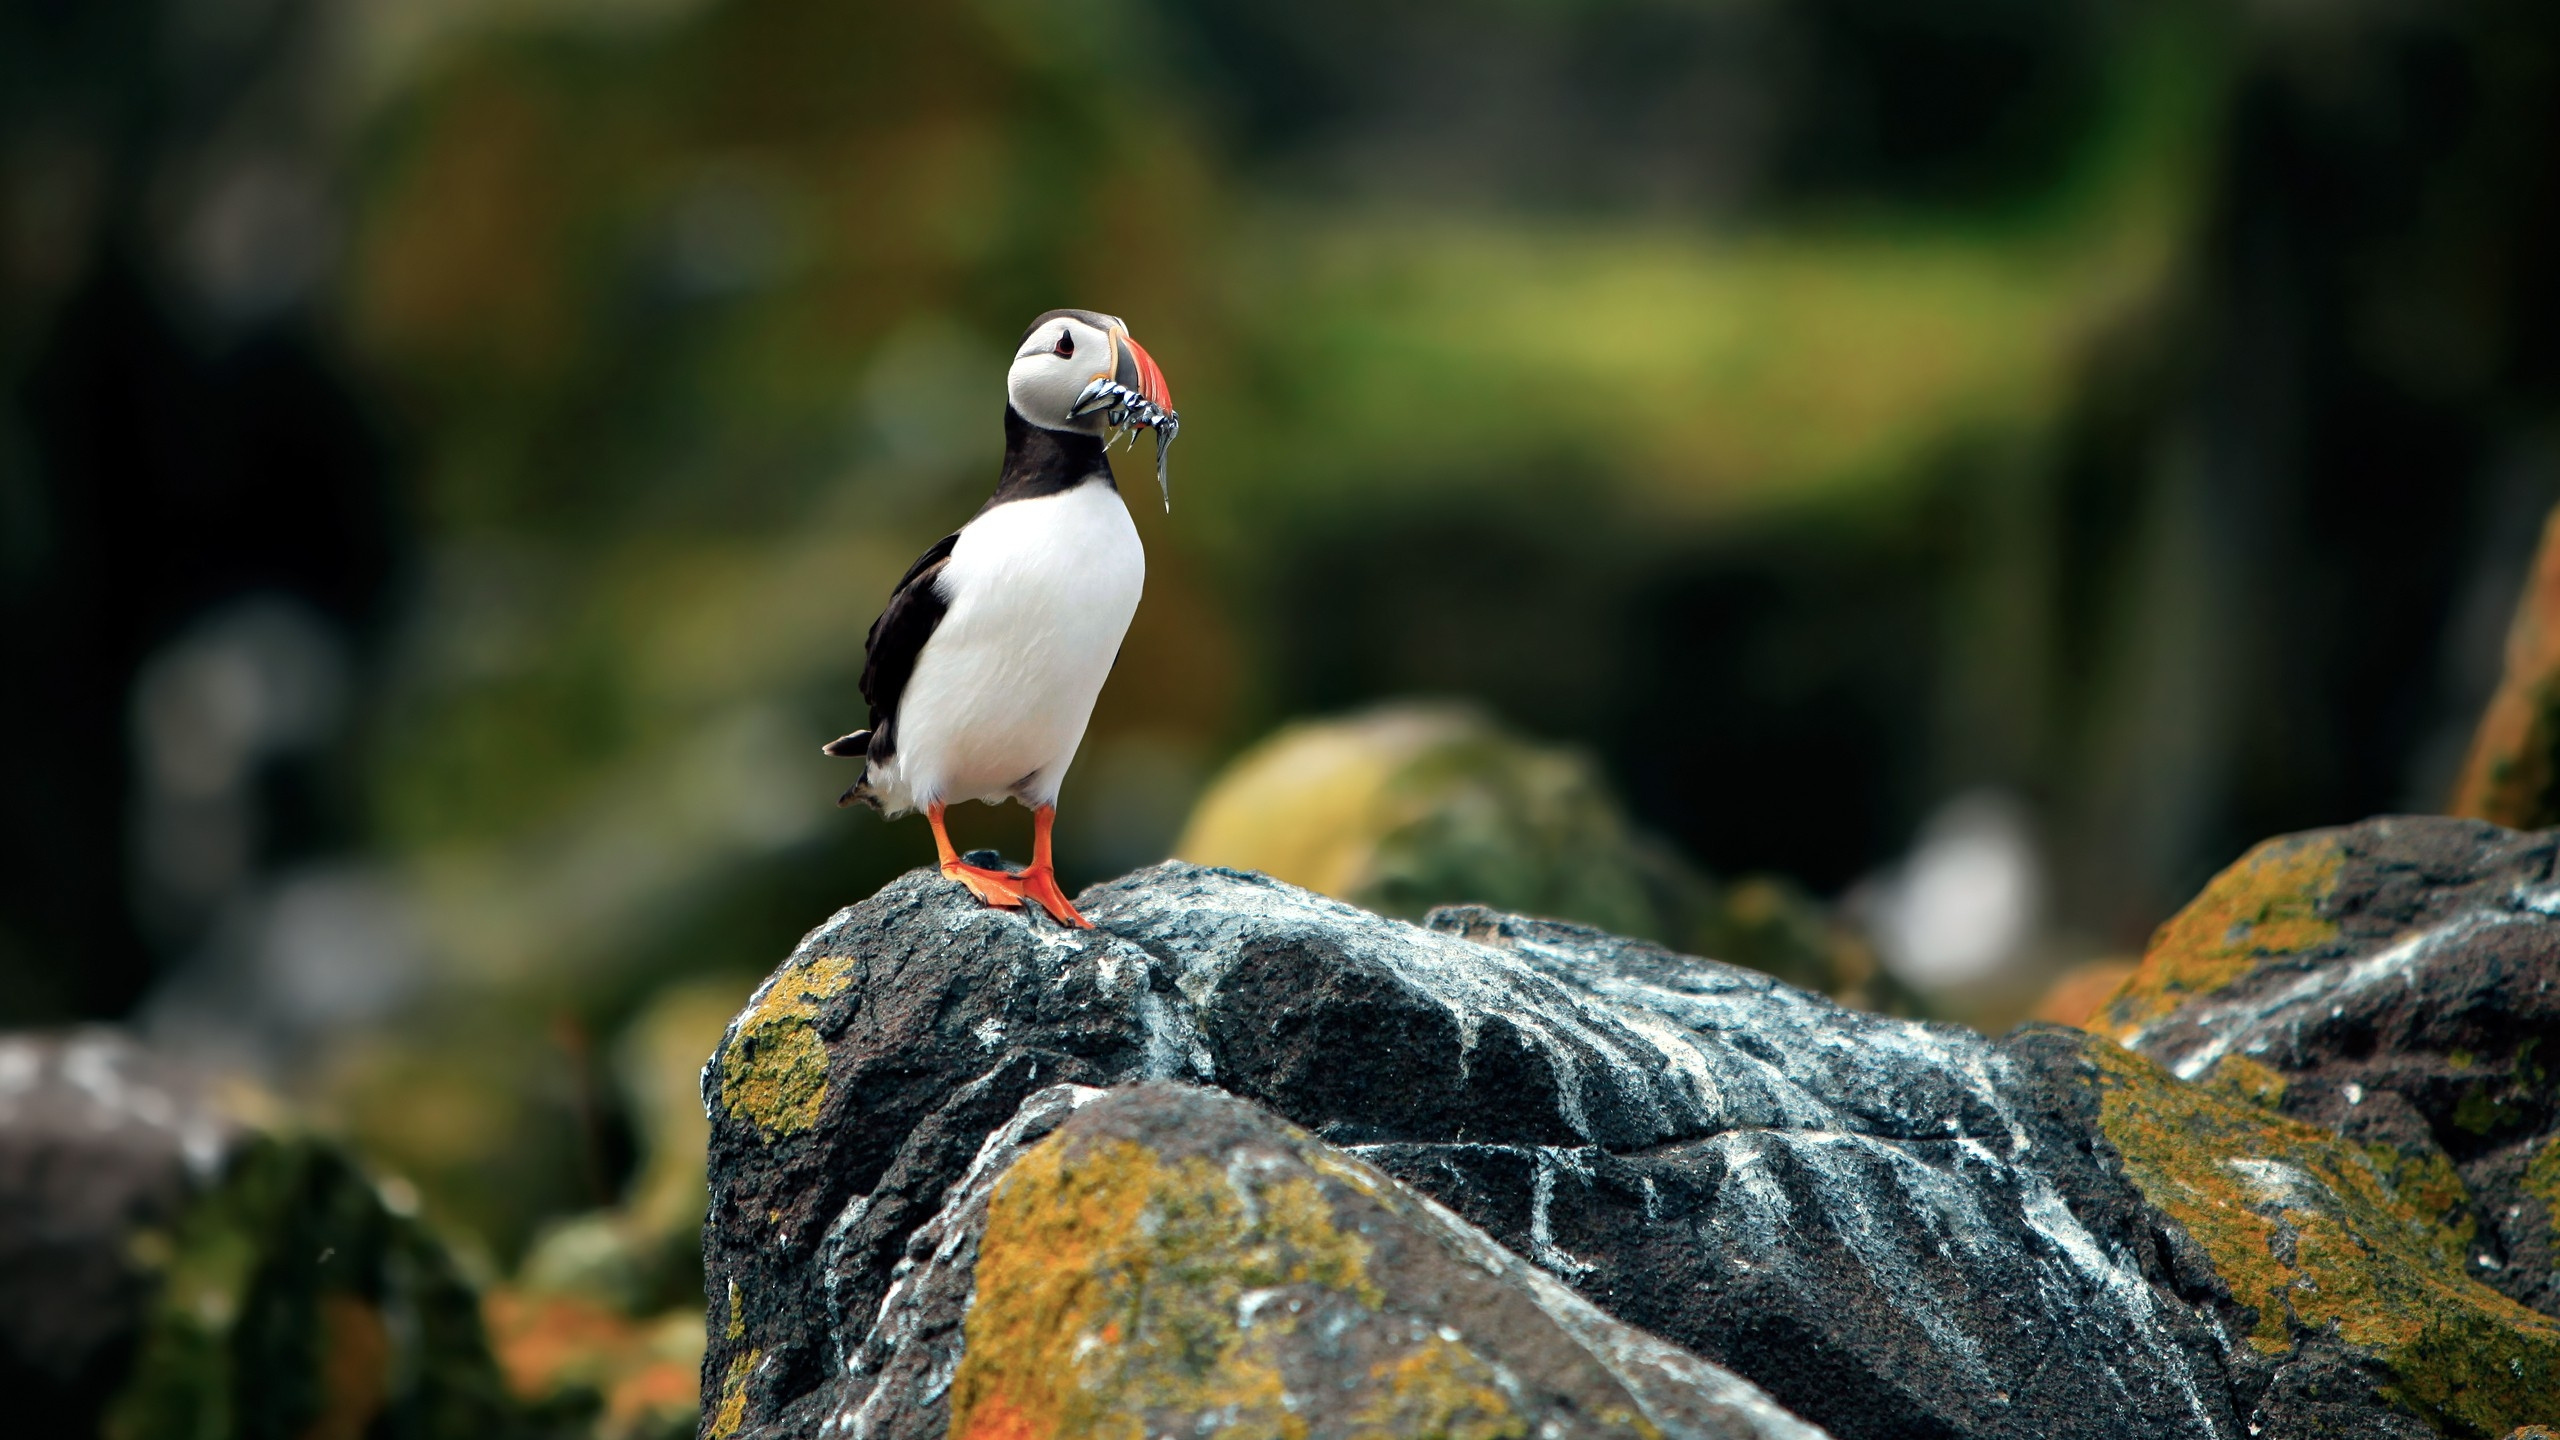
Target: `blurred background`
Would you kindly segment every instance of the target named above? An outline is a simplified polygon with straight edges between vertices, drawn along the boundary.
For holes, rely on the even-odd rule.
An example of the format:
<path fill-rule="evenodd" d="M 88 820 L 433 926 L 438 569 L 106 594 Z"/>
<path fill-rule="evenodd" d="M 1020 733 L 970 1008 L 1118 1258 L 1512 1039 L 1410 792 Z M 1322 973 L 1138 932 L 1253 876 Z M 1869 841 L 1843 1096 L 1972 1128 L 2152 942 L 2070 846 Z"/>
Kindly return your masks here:
<path fill-rule="evenodd" d="M 413 1196 L 484 1277 L 638 1316 L 698 1313 L 698 1066 L 725 1018 L 802 931 L 933 853 L 924 827 L 833 807 L 849 775 L 816 746 L 857 724 L 862 633 L 911 557 L 969 515 L 994 480 L 1002 368 L 1027 317 L 1058 304 L 1120 313 L 1171 374 L 1184 418 L 1171 515 L 1139 502 L 1149 592 L 1064 797 L 1059 849 L 1071 888 L 1174 854 L 1262 867 L 1401 914 L 1468 899 L 1583 919 L 1773 969 L 1865 1004 L 2004 1024 L 2069 967 L 2127 954 L 2216 868 L 2265 834 L 2444 804 L 2560 471 L 2560 14 L 2530 0 L 1485 0 L 1457 3 L 973 0 L 895 8 L 836 0 L 8 0 L 0 17 L 0 476 L 0 1026 L 111 1019 L 273 1089 Z M 969 809 L 959 838 L 1024 852 L 1025 818 Z"/>

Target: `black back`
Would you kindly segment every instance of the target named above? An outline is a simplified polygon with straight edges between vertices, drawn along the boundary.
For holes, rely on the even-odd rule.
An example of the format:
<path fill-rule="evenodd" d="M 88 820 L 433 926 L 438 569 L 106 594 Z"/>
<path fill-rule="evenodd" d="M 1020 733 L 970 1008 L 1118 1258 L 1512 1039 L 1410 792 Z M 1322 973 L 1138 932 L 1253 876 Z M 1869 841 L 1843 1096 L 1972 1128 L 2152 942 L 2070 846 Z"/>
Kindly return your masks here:
<path fill-rule="evenodd" d="M 935 582 L 946 566 L 958 537 L 957 531 L 940 539 L 920 557 L 898 583 L 884 611 L 873 623 L 866 638 L 866 661 L 858 686 L 870 709 L 868 759 L 885 760 L 895 754 L 894 718 L 897 702 L 913 672 L 922 649 L 948 608 Z"/>

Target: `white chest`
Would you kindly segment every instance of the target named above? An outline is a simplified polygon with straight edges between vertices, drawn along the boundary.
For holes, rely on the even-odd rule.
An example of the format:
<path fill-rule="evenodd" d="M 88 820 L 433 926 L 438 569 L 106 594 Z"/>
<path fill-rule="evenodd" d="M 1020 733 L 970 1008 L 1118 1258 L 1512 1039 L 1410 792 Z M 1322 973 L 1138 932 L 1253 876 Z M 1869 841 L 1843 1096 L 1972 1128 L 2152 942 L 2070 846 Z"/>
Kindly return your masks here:
<path fill-rule="evenodd" d="M 1059 494 L 1001 504 L 964 527 L 937 584 L 947 607 L 901 700 L 896 724 L 901 770 L 919 800 L 1017 795 L 1040 804 L 1054 798 L 1134 614 L 1143 587 L 1145 555 L 1121 496 L 1108 485 L 1090 482 Z"/>

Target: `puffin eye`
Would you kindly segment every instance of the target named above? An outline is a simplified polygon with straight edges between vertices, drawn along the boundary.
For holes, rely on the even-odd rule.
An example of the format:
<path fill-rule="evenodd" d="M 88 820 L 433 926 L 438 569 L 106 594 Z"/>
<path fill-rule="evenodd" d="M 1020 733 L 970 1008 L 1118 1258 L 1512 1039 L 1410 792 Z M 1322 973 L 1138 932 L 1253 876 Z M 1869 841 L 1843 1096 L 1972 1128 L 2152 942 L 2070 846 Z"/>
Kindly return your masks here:
<path fill-rule="evenodd" d="M 1054 354 L 1063 358 L 1072 358 L 1075 352 L 1073 337 L 1069 329 L 1062 327 L 1053 349 Z"/>

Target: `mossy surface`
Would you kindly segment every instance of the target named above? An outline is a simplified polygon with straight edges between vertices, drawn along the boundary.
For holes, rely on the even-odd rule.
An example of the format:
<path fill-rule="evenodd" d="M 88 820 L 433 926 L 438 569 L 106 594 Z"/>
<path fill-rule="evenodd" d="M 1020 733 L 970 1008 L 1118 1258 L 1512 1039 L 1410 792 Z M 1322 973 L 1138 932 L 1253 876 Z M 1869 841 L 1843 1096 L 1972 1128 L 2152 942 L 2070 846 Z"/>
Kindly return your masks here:
<path fill-rule="evenodd" d="M 2346 856 L 2334 834 L 2315 833 L 2267 840 L 2215 877 L 2196 899 L 2160 927 L 2137 970 L 2092 1021 L 2092 1028 L 2122 1040 L 2191 999 L 2220 991 L 2242 978 L 2264 957 L 2309 951 L 2337 939 L 2340 930 L 2323 909 L 2335 890 Z"/>
<path fill-rule="evenodd" d="M 778 973 L 736 1022 L 734 1037 L 722 1054 L 721 1102 L 733 1116 L 755 1125 L 769 1139 L 806 1131 L 818 1121 L 828 1093 L 827 1052 L 815 1025 L 820 1008 L 851 984 L 855 962 L 841 957 L 821 957 Z"/>
<path fill-rule="evenodd" d="M 434 1440 L 486 1440 L 526 1432 L 529 1420 L 504 1396 L 474 1301 L 434 1242 L 414 1222 L 387 1212 L 364 1177 L 333 1149 L 314 1140 L 258 1138 L 242 1146 L 215 1187 L 192 1207 L 174 1231 L 137 1246 L 136 1254 L 163 1266 L 162 1282 L 126 1386 L 111 1404 L 101 1430 L 111 1440 L 346 1440 L 385 1432 Z"/>
<path fill-rule="evenodd" d="M 2251 1103 L 2271 1107 L 2279 1106 L 2289 1085 L 2288 1077 L 2272 1067 L 2244 1055 L 2232 1054 L 2221 1058 L 2205 1080 L 2209 1086 Z"/>
<path fill-rule="evenodd" d="M 1381 1362 L 1370 1371 L 1378 1392 L 1356 1415 L 1362 1428 L 1381 1437 L 1411 1437 L 1415 1440 L 1522 1440 L 1527 1425 L 1504 1395 L 1491 1368 L 1464 1347 L 1435 1336 L 1399 1359 Z"/>
<path fill-rule="evenodd" d="M 1167 1164 L 1143 1146 L 1123 1140 L 1096 1144 L 1071 1159 L 1064 1142 L 1051 1140 L 1019 1161 L 995 1195 L 978 1257 L 978 1301 L 967 1318 L 964 1358 L 951 1391 L 954 1440 L 989 1440 L 1010 1435 L 1141 1437 L 1147 1415 L 1216 1415 L 1222 1435 L 1296 1440 L 1307 1427 L 1289 1408 L 1269 1342 L 1295 1326 L 1286 1303 L 1246 1323 L 1238 1305 L 1248 1293 L 1303 1285 L 1342 1294 L 1373 1311 L 1382 1299 L 1366 1275 L 1367 1244 L 1337 1228 L 1322 1192 L 1304 1177 L 1243 1186 L 1198 1156 Z"/>
<path fill-rule="evenodd" d="M 2249 1311 L 2247 1342 L 2262 1353 L 2282 1354 L 2301 1334 L 2326 1330 L 2383 1360 L 2393 1376 L 2390 1395 L 2451 1434 L 2492 1436 L 2560 1410 L 2560 1324 L 2480 1284 L 2466 1274 L 2468 1233 L 2443 1222 L 2462 1192 L 2450 1168 L 2408 1163 L 2386 1149 L 2360 1147 L 2224 1092 L 2180 1083 L 2153 1063 L 2102 1039 L 2089 1046 L 2101 1074 L 2101 1125 L 2143 1195 L 2202 1245 L 2237 1302 Z"/>

